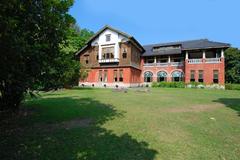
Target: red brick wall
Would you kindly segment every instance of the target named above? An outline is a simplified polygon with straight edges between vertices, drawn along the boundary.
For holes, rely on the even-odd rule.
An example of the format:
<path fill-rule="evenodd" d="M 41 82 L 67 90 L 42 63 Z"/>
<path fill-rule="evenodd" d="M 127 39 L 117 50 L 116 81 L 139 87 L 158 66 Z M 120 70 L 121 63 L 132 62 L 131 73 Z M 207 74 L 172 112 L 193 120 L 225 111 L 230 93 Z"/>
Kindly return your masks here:
<path fill-rule="evenodd" d="M 189 63 L 185 62 L 185 81 L 186 83 L 190 82 L 190 74 L 191 70 L 195 70 L 195 81 L 198 81 L 198 72 L 199 70 L 203 70 L 204 74 L 204 83 L 207 84 L 212 84 L 213 82 L 213 72 L 214 70 L 218 70 L 219 72 L 219 84 L 221 84 L 223 85 L 225 81 L 225 72 L 224 74 L 225 69 L 224 66 L 225 66 L 224 62 L 224 58 L 222 58 L 220 63 L 216 63 L 212 64 L 210 63 L 192 64 L 187 64 Z"/>
<path fill-rule="evenodd" d="M 90 69 L 88 73 L 88 77 L 83 81 L 79 81 L 82 82 L 96 83 L 99 82 L 98 78 L 99 74 L 99 70 L 102 70 L 102 73 L 104 73 L 104 70 L 107 70 L 107 83 L 114 83 L 114 70 L 118 70 L 118 74 L 119 72 L 119 70 L 123 70 L 123 83 L 140 83 L 141 81 L 141 70 L 130 67 L 117 67 L 113 68 L 102 68 Z M 119 74 L 118 75 L 119 77 Z"/>
<path fill-rule="evenodd" d="M 195 70 L 195 80 L 197 83 L 198 79 L 198 72 L 199 70 L 203 70 L 204 74 L 204 83 L 207 84 L 212 84 L 213 82 L 213 72 L 214 70 L 218 70 L 219 72 L 219 84 L 221 84 L 223 85 L 225 81 L 225 72 L 224 74 L 225 69 L 224 66 L 225 66 L 224 62 L 224 58 L 221 59 L 221 63 L 216 63 L 212 64 L 210 63 L 192 64 L 188 64 L 187 61 L 186 61 L 184 66 L 175 67 L 173 66 L 164 67 L 154 66 L 143 66 L 143 57 L 141 60 L 142 67 L 141 82 L 144 82 L 144 72 L 149 71 L 151 71 L 153 74 L 153 81 L 157 81 L 157 73 L 160 71 L 164 71 L 168 73 L 167 81 L 171 81 L 171 73 L 174 71 L 178 70 L 183 72 L 185 77 L 185 82 L 188 83 L 190 82 L 190 74 L 191 70 Z"/>

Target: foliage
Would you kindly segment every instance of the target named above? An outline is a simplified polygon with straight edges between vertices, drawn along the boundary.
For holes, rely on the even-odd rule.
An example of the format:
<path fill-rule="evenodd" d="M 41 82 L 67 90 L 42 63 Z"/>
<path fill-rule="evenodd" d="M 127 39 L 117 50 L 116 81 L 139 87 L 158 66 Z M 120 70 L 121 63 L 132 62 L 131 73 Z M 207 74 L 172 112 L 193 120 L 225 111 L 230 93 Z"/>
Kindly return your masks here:
<path fill-rule="evenodd" d="M 9 0 L 0 2 L 0 31 L 1 29 L 0 38 L 0 70 L 0 110 L 17 109 L 21 101 L 24 97 L 25 92 L 37 89 L 41 86 L 46 90 L 58 88 L 61 84 L 63 66 L 62 65 L 66 63 L 59 63 L 66 57 L 62 56 L 60 45 L 66 40 L 67 31 L 70 25 L 74 23 L 74 19 L 68 14 L 69 7 L 73 4 L 73 0 L 68 0 L 60 1 L 52 0 L 38 1 L 40 0 L 24 1 Z"/>
<path fill-rule="evenodd" d="M 83 66 L 80 66 L 79 60 L 75 60 L 75 53 L 86 44 L 86 41 L 94 34 L 93 32 L 86 29 L 80 29 L 77 25 L 76 23 L 69 28 L 67 35 L 67 38 L 64 44 L 61 44 L 61 51 L 62 57 L 63 57 L 59 63 L 63 66 L 61 70 L 62 74 L 60 79 L 64 86 L 71 86 L 76 85 L 79 79 L 79 78 L 86 77 L 88 72 L 86 72 Z"/>
<path fill-rule="evenodd" d="M 236 48 L 228 48 L 225 52 L 225 66 L 226 70 L 225 72 L 226 82 L 231 83 L 240 83 L 240 50 Z"/>
<path fill-rule="evenodd" d="M 205 84 L 201 82 L 189 82 L 191 83 L 187 83 L 186 86 L 189 88 L 205 88 Z"/>
<path fill-rule="evenodd" d="M 183 82 L 153 82 L 152 85 L 152 87 L 156 87 L 167 88 L 185 88 L 185 83 Z"/>
<path fill-rule="evenodd" d="M 226 84 L 225 85 L 225 89 L 228 90 L 240 90 L 240 84 L 234 84 L 228 83 Z"/>

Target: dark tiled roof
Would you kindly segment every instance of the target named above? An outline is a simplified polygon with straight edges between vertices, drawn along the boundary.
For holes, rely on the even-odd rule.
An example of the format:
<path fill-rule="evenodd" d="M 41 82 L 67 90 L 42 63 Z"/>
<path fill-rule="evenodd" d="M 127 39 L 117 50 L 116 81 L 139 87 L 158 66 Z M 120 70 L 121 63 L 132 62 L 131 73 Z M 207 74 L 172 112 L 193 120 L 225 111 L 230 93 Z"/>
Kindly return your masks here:
<path fill-rule="evenodd" d="M 174 49 L 167 50 L 164 52 L 153 52 L 153 47 L 159 47 L 175 45 L 180 45 L 181 47 L 180 51 L 185 50 L 193 50 L 200 49 L 217 48 L 226 48 L 230 47 L 230 44 L 218 42 L 210 41 L 207 39 L 201 39 L 197 40 L 183 41 L 176 42 L 164 43 L 148 45 L 143 46 L 145 50 L 145 51 L 142 56 L 149 56 L 158 55 L 175 54 L 180 54 L 178 49 L 176 49 L 176 53 L 172 53 L 174 52 Z"/>

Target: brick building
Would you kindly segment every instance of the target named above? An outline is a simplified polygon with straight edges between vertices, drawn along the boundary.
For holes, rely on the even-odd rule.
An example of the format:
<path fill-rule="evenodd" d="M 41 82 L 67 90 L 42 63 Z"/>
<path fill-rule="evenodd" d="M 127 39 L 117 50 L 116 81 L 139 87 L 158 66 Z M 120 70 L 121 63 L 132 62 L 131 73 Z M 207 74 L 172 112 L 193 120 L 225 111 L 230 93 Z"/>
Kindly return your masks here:
<path fill-rule="evenodd" d="M 224 85 L 224 52 L 230 45 L 225 43 L 215 42 L 204 39 L 187 41 L 156 44 L 142 46 L 134 37 L 108 26 L 106 26 L 99 31 L 88 41 L 86 46 L 81 49 L 77 54 L 80 62 L 88 72 L 88 77 L 84 79 L 80 79 L 79 84 L 101 86 L 113 87 L 117 85 L 120 86 L 129 87 L 138 86 L 146 83 L 166 81 L 170 82 L 172 81 L 197 82 L 202 82 L 206 84 L 218 83 L 219 84 Z"/>

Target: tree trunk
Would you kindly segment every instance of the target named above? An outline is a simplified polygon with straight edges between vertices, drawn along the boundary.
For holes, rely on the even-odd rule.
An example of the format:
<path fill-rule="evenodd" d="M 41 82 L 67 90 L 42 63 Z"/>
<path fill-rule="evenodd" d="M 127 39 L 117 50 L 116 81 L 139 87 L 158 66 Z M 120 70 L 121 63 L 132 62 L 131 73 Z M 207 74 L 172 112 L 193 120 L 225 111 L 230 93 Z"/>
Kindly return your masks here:
<path fill-rule="evenodd" d="M 19 107 L 20 104 L 23 99 L 24 95 L 24 92 L 22 88 L 17 85 L 11 84 L 6 84 L 6 82 L 3 86 L 1 83 L 0 98 L 0 110 L 3 111 L 10 111 L 14 112 L 18 111 Z"/>

